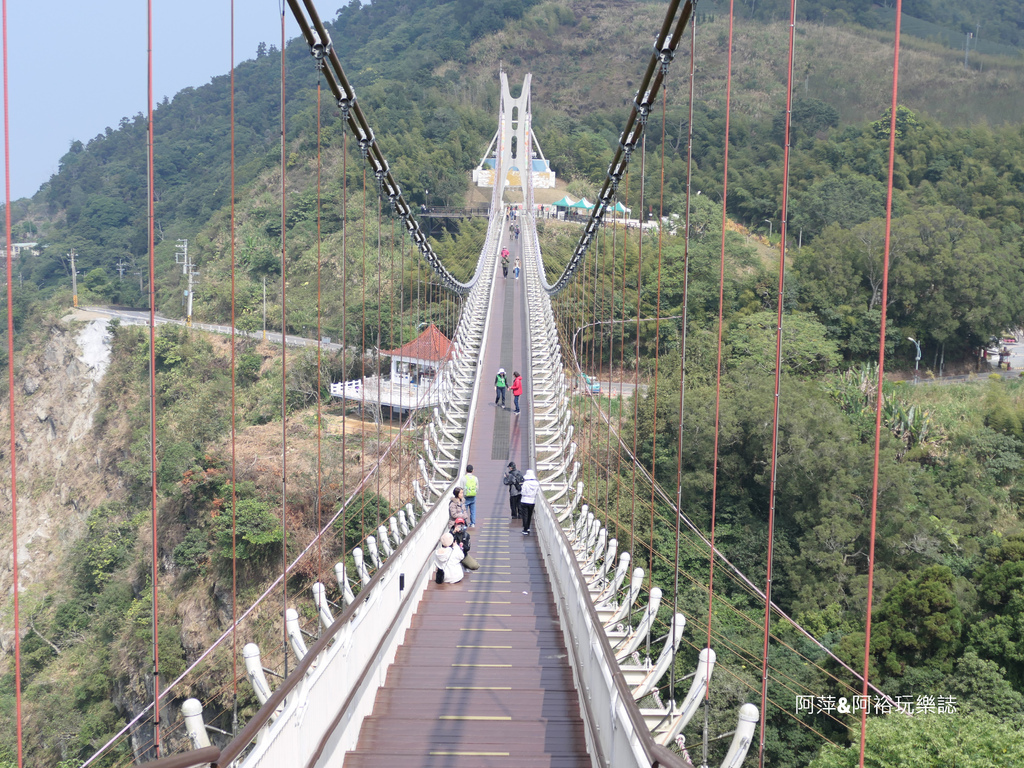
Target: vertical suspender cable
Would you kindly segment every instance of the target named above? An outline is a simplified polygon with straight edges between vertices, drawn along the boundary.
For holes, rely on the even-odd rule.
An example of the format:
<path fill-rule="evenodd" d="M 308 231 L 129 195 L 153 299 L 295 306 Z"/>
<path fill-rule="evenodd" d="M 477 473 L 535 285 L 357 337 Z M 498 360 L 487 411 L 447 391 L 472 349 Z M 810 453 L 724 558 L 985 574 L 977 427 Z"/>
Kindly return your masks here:
<path fill-rule="evenodd" d="M 611 266 L 608 278 L 609 284 L 608 328 L 609 332 L 609 361 L 608 382 L 609 414 L 606 431 L 605 502 L 605 507 L 610 516 L 611 508 L 610 504 L 612 479 L 611 466 L 611 437 L 612 433 L 611 402 L 614 349 L 614 333 L 615 275 L 615 260 L 617 244 L 617 220 L 613 219 L 612 234 L 612 242 L 610 252 Z M 616 518 L 618 518 L 618 510 L 616 510 Z"/>
<path fill-rule="evenodd" d="M 694 17 L 691 21 L 691 39 L 689 85 L 687 160 L 684 230 L 684 261 L 681 353 L 680 374 L 680 392 L 677 455 L 677 485 L 675 527 L 675 548 L 673 578 L 673 617 L 678 611 L 679 569 L 679 553 L 681 529 L 682 495 L 682 460 L 684 427 L 688 305 L 688 287 L 691 205 L 693 130 L 693 111 L 695 91 L 695 66 L 696 20 Z M 674 705 L 676 626 L 673 620 L 671 630 L 672 636 L 673 662 L 669 679 L 670 693 L 670 707 Z"/>
<path fill-rule="evenodd" d="M 237 500 L 236 445 L 236 347 L 235 329 L 236 321 L 235 248 L 235 95 L 234 0 L 231 0 L 230 12 L 231 18 L 230 41 L 231 57 L 230 80 L 230 220 L 231 280 L 231 468 L 232 560 L 232 734 L 237 734 L 238 716 L 237 581 L 237 561 L 236 557 L 237 531 L 236 522 Z"/>
<path fill-rule="evenodd" d="M 402 236 L 400 263 L 400 272 L 398 284 L 399 290 L 399 300 L 398 349 L 403 346 L 404 297 L 405 255 L 407 244 L 408 230 Z M 400 411 L 400 418 L 398 450 L 398 469 L 399 493 L 398 508 L 402 506 L 403 455 L 402 437 L 404 428 L 411 419 L 404 416 Z M 417 376 L 418 387 L 423 385 L 421 377 Z M 409 417 L 412 415 L 412 403 L 410 403 Z M 410 393 L 410 401 L 412 398 L 412 393 Z"/>
<path fill-rule="evenodd" d="M 361 282 L 362 293 L 361 298 L 361 335 L 360 358 L 361 383 L 360 388 L 361 409 L 360 428 L 360 479 L 365 478 L 366 431 L 365 426 L 366 371 L 365 366 L 366 338 L 366 259 L 367 237 L 366 225 L 367 213 L 366 165 L 364 161 L 362 171 L 362 241 L 361 264 L 362 277 Z M 360 495 L 360 542 L 365 536 L 365 513 L 366 495 L 365 490 Z M 360 151 L 365 161 L 366 145 L 361 140 Z"/>
<path fill-rule="evenodd" d="M 316 494 L 315 498 L 317 518 L 318 546 L 318 579 L 322 583 L 323 556 L 321 511 L 323 486 L 322 479 L 322 309 L 321 263 L 322 259 L 322 158 L 321 151 L 322 117 L 320 67 L 318 63 L 317 102 L 317 119 L 316 123 L 317 143 L 317 401 L 317 429 Z"/>
<path fill-rule="evenodd" d="M 624 227 L 622 246 L 622 256 L 621 269 L 622 273 L 621 288 L 621 301 L 622 317 L 620 331 L 620 375 L 623 380 L 619 390 L 619 417 L 622 418 L 623 413 L 624 365 L 625 336 L 627 316 L 626 279 L 628 233 L 629 229 L 628 225 Z M 629 172 L 628 167 L 624 176 L 625 188 L 625 198 L 624 207 L 628 209 L 629 197 Z M 622 445 L 620 441 L 617 447 L 617 459 L 616 476 L 620 478 L 622 454 Z M 639 394 L 636 387 L 633 393 L 633 401 L 635 406 Z"/>
<path fill-rule="evenodd" d="M 12 531 L 14 650 L 14 671 L 17 766 L 23 768 L 23 727 L 21 701 L 21 681 L 19 579 L 17 512 L 16 436 L 15 423 L 14 346 L 12 259 L 10 167 L 9 99 L 8 76 L 7 13 L 7 0 L 3 0 L 3 78 L 5 185 L 5 228 L 6 242 L 5 254 L 6 270 L 8 382 L 10 435 L 9 453 L 10 457 Z"/>
<path fill-rule="evenodd" d="M 347 175 L 348 131 L 343 131 L 342 214 L 342 263 L 341 272 L 342 294 L 341 331 L 343 381 L 348 381 L 347 350 L 347 200 L 348 179 Z M 342 473 L 341 494 L 342 498 L 347 498 L 347 403 L 343 389 L 342 398 L 342 452 L 341 469 Z M 346 539 L 348 508 L 341 513 L 342 559 L 346 558 Z M 348 118 L 346 110 L 342 118 Z"/>
<path fill-rule="evenodd" d="M 641 139 L 641 170 L 639 184 L 639 219 L 640 223 L 638 243 L 637 286 L 635 345 L 634 405 L 633 458 L 637 456 L 637 431 L 639 390 L 640 344 L 640 329 L 642 293 L 643 228 L 643 207 L 645 187 L 646 163 L 646 132 Z M 630 564 L 635 568 L 636 555 L 635 550 L 635 526 L 637 461 L 632 461 L 632 481 L 631 486 L 632 502 L 630 522 Z"/>
<path fill-rule="evenodd" d="M 767 540 L 765 605 L 763 639 L 761 705 L 759 741 L 759 766 L 763 768 L 765 757 L 765 728 L 768 699 L 768 662 L 771 608 L 776 489 L 777 473 L 782 340 L 784 299 L 789 169 L 791 145 L 791 128 L 796 0 L 790 0 L 791 9 L 789 35 L 786 120 L 780 232 L 779 269 L 775 374 L 769 503 L 768 536 Z"/>
<path fill-rule="evenodd" d="M 896 129 L 898 110 L 898 87 L 902 0 L 897 0 L 896 11 L 891 109 L 885 233 L 878 374 L 876 394 L 876 416 L 873 467 L 872 503 L 871 507 L 867 601 L 862 694 L 866 699 L 868 691 L 871 627 L 871 615 L 873 599 L 873 573 L 874 569 L 879 479 L 880 448 L 882 417 L 882 392 L 884 372 L 887 310 L 887 301 L 891 232 Z M 866 741 L 866 720 L 867 708 L 863 706 L 861 714 L 859 753 L 859 767 L 864 768 Z"/>
<path fill-rule="evenodd" d="M 160 757 L 159 659 L 158 626 L 158 562 L 157 539 L 157 478 L 156 445 L 155 331 L 155 224 L 154 201 L 155 188 L 154 175 L 153 84 L 152 0 L 147 1 L 147 90 L 148 123 L 147 128 L 147 186 L 149 273 L 150 333 L 150 399 L 151 483 L 152 627 L 152 645 L 154 692 L 154 744 L 156 757 Z"/>
<path fill-rule="evenodd" d="M 288 607 L 287 568 L 287 379 L 286 270 L 286 118 L 285 99 L 286 95 L 285 18 L 284 3 L 281 7 L 281 61 L 280 76 L 281 80 L 280 103 L 281 223 L 281 329 L 282 351 L 282 399 L 281 403 L 282 429 L 281 523 L 282 527 L 282 564 L 283 616 Z M 282 647 L 284 658 L 284 676 L 288 676 L 288 651 L 287 628 L 282 621 Z"/>
<path fill-rule="evenodd" d="M 657 437 L 658 393 L 658 380 L 660 353 L 660 308 L 663 243 L 664 189 L 665 144 L 667 112 L 667 83 L 662 89 L 663 103 L 663 111 L 661 145 L 661 160 L 659 194 L 658 257 L 656 277 L 655 334 L 654 382 L 653 387 L 652 440 L 651 472 L 650 529 L 649 568 L 648 579 L 649 589 L 654 587 L 653 573 L 654 567 L 655 492 Z M 650 635 L 648 635 L 648 645 L 650 642 Z"/>
<path fill-rule="evenodd" d="M 711 509 L 707 628 L 707 648 L 711 647 L 715 550 L 715 532 L 717 504 L 721 402 L 722 356 L 724 320 L 724 290 L 728 179 L 729 137 L 731 110 L 731 86 L 734 19 L 734 0 L 730 0 L 725 107 L 725 130 L 723 156 L 723 181 L 720 250 L 720 275 L 716 362 L 715 419 L 713 442 L 713 475 Z M 704 700 L 703 763 L 707 764 L 710 697 L 710 673 L 705 684 Z M 709 656 L 708 667 L 709 674 L 711 661 Z"/>
<path fill-rule="evenodd" d="M 376 437 L 375 454 L 380 455 L 381 451 L 382 431 L 383 423 L 381 400 L 383 391 L 381 386 L 380 369 L 380 358 L 382 323 L 382 280 L 381 276 L 382 260 L 382 194 L 379 176 L 376 188 L 377 208 L 377 246 L 376 259 L 378 287 L 376 299 L 377 309 L 377 334 L 374 361 L 374 375 L 377 380 L 378 401 L 376 405 L 375 417 L 376 425 Z M 374 531 L 381 523 L 381 513 L 379 500 L 381 496 L 381 471 L 376 471 L 377 500 L 374 505 L 376 512 Z"/>

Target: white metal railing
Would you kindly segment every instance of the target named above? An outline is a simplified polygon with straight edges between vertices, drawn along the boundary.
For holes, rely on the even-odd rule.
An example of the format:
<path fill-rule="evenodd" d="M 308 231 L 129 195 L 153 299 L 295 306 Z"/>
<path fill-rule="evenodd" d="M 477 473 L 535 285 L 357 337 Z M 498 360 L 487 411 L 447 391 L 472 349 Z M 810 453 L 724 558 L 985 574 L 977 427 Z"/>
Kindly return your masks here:
<path fill-rule="evenodd" d="M 548 294 L 538 271 L 543 268 L 532 214 L 527 213 L 522 230 L 530 339 L 531 395 L 535 417 L 534 463 L 540 475 L 543 494 L 534 526 L 549 571 L 579 693 L 594 765 L 608 766 L 690 765 L 684 757 L 669 750 L 669 745 L 685 746 L 680 733 L 697 709 L 714 668 L 714 650 L 702 649 L 691 687 L 681 703 L 660 701 L 656 685 L 671 668 L 685 629 L 685 616 L 675 614 L 668 638 L 657 661 L 641 660 L 636 650 L 652 632 L 661 589 L 651 588 L 638 626 L 629 626 L 630 609 L 638 601 L 644 580 L 644 569 L 635 567 L 627 585 L 629 554 L 623 551 L 616 567 L 617 541 L 609 539 L 603 523 L 584 503 L 576 515 L 583 493 L 571 422 L 568 392 L 559 339 Z M 740 766 L 750 745 L 758 718 L 757 706 L 744 703 L 730 749 L 722 766 Z M 639 700 L 652 697 L 656 706 L 640 709 Z"/>

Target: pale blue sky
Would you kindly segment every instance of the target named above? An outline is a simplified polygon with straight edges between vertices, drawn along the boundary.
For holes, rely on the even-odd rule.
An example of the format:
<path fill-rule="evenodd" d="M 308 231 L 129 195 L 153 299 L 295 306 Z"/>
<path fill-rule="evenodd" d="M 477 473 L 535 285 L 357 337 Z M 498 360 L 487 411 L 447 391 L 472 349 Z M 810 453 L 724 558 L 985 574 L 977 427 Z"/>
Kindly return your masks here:
<path fill-rule="evenodd" d="M 8 5 L 8 63 L 11 146 L 11 199 L 30 196 L 58 170 L 59 161 L 73 140 L 87 141 L 111 126 L 116 128 L 121 118 L 147 111 L 147 5 L 145 0 L 9 0 Z M 153 0 L 154 103 L 186 87 L 205 85 L 214 76 L 230 72 L 230 0 Z M 279 47 L 281 3 L 277 0 L 235 0 L 235 62 L 253 58 L 260 41 Z M 321 0 L 316 4 L 322 18 L 331 20 L 345 0 Z M 286 33 L 289 40 L 299 34 L 299 28 L 286 8 Z"/>

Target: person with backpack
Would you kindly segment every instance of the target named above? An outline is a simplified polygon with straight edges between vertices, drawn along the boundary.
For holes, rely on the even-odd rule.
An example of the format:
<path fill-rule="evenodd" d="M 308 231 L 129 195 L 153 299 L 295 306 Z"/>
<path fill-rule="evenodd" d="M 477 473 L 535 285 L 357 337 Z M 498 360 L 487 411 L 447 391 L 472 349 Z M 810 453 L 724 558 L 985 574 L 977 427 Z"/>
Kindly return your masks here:
<path fill-rule="evenodd" d="M 524 477 L 516 468 L 515 462 L 509 462 L 507 469 L 503 477 L 503 484 L 509 487 L 511 519 L 518 519 L 520 515 L 520 499 Z"/>
<path fill-rule="evenodd" d="M 511 390 L 514 401 L 514 414 L 520 414 L 519 398 L 523 391 L 522 378 L 519 372 L 516 370 L 513 374 L 513 380 Z"/>
<path fill-rule="evenodd" d="M 513 272 L 515 279 L 519 279 L 520 267 L 520 261 L 518 255 L 515 259 Z"/>
<path fill-rule="evenodd" d="M 529 535 L 531 531 L 531 525 L 535 507 L 537 496 L 539 492 L 539 483 L 532 469 L 528 469 L 525 474 L 522 486 L 522 490 L 520 504 L 520 513 L 523 523 L 522 535 Z"/>
<path fill-rule="evenodd" d="M 507 247 L 504 247 L 501 252 L 501 265 L 503 272 L 503 277 L 507 278 L 509 265 L 509 251 Z"/>
<path fill-rule="evenodd" d="M 474 468 L 472 464 L 468 464 L 466 468 L 467 472 L 463 482 L 465 499 L 464 505 L 469 515 L 469 527 L 475 527 L 475 520 L 476 500 L 479 484 L 479 479 L 473 472 Z"/>
<path fill-rule="evenodd" d="M 495 384 L 496 394 L 495 405 L 501 404 L 503 409 L 505 406 L 505 391 L 507 387 L 507 382 L 505 369 L 503 367 L 499 369 L 495 379 Z"/>

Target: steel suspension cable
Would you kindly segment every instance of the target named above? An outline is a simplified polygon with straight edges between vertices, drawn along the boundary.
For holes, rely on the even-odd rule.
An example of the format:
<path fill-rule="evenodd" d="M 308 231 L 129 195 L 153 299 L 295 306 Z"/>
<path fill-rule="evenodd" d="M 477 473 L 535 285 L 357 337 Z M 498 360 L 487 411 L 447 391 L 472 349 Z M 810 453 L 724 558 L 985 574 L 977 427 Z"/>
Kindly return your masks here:
<path fill-rule="evenodd" d="M 686 0 L 680 12 L 681 0 L 670 0 L 664 21 L 654 44 L 654 51 L 643 76 L 629 117 L 619 140 L 618 147 L 606 174 L 606 178 L 593 209 L 571 259 L 562 274 L 553 285 L 548 285 L 542 270 L 541 277 L 542 286 L 549 295 L 557 294 L 569 283 L 580 264 L 605 214 L 611 205 L 613 196 L 628 167 L 632 153 L 642 141 L 645 127 L 650 110 L 654 104 L 687 23 L 691 17 L 695 3 L 691 0 Z"/>
<path fill-rule="evenodd" d="M 687 156 L 684 231 L 683 296 L 680 376 L 680 391 L 677 454 L 677 507 L 680 511 L 683 507 L 682 492 L 682 465 L 685 405 L 688 302 L 688 288 L 690 245 L 693 131 L 693 116 L 695 73 L 696 19 L 691 21 L 691 41 L 689 79 Z M 680 516 L 675 515 L 675 546 L 673 592 L 673 615 L 678 612 L 679 572 L 679 549 L 681 529 Z M 674 672 L 670 677 L 670 701 L 674 701 L 674 675 L 676 651 L 676 627 L 673 621 L 671 631 L 673 652 L 671 668 Z"/>
<path fill-rule="evenodd" d="M 769 634 L 770 630 L 775 514 L 777 484 L 782 340 L 784 301 L 786 240 L 787 229 L 789 169 L 791 149 L 791 128 L 796 9 L 796 0 L 790 0 L 790 18 L 787 75 L 787 94 L 780 234 L 778 296 L 776 340 L 776 358 L 773 412 L 769 499 L 769 513 L 767 537 L 764 630 L 762 670 L 762 703 L 760 715 L 759 754 L 759 766 L 763 767 L 765 759 L 765 732 L 768 677 Z"/>
<path fill-rule="evenodd" d="M 719 447 L 721 424 L 721 385 L 723 352 L 725 259 L 728 185 L 729 136 L 731 112 L 731 89 L 734 22 L 734 0 L 730 0 L 725 107 L 725 130 L 723 154 L 723 175 L 722 212 L 720 246 L 720 275 L 718 311 L 713 449 L 712 493 L 711 504 L 708 605 L 707 624 L 708 632 L 707 647 L 710 647 L 713 616 L 713 597 L 719 457 Z M 704 763 L 707 764 L 708 744 L 708 731 L 710 715 L 710 685 L 711 663 L 710 657 L 707 662 L 708 676 L 705 685 L 703 712 L 704 716 L 703 749 Z"/>
<path fill-rule="evenodd" d="M 878 372 L 875 409 L 875 427 L 873 461 L 867 596 L 862 696 L 866 699 L 868 690 L 875 554 L 879 483 L 880 445 L 881 439 L 886 332 L 894 177 L 895 146 L 898 110 L 899 60 L 900 46 L 902 0 L 897 0 L 894 42 L 894 54 L 891 105 L 884 253 Z M 859 748 L 859 767 L 864 768 L 866 741 L 866 718 L 867 710 L 865 706 L 861 713 Z"/>
<path fill-rule="evenodd" d="M 231 425 L 231 467 L 232 595 L 232 735 L 237 734 L 238 718 L 238 685 L 237 610 L 237 471 L 236 437 L 237 433 L 236 412 L 236 270 L 235 164 L 235 47 L 234 0 L 230 2 L 230 48 L 231 54 L 229 111 L 230 149 L 230 205 L 231 303 Z"/>
<path fill-rule="evenodd" d="M 154 746 L 156 757 L 161 757 L 160 726 L 160 707 L 158 617 L 158 545 L 157 471 L 156 448 L 157 435 L 156 412 L 155 347 L 156 333 L 155 302 L 155 218 L 154 203 L 155 189 L 153 107 L 153 87 L 152 0 L 147 0 L 147 108 L 148 112 L 147 129 L 147 185 L 150 325 L 149 373 L 150 395 L 150 461 L 151 482 L 152 632 L 152 649 L 154 692 Z"/>
<path fill-rule="evenodd" d="M 282 350 L 282 394 L 281 405 L 282 427 L 282 471 L 281 502 L 283 615 L 288 610 L 287 558 L 287 358 L 286 283 L 286 230 L 287 226 L 286 209 L 286 100 L 285 12 L 282 3 L 280 17 L 281 39 L 280 96 L 281 225 L 281 328 Z M 284 677 L 288 676 L 288 642 L 286 621 L 282 624 L 282 648 L 284 656 Z"/>
<path fill-rule="evenodd" d="M 2 2 L 4 131 L 5 191 L 5 255 L 7 299 L 8 413 L 10 430 L 9 443 L 11 489 L 13 609 L 14 674 L 17 766 L 23 768 L 23 734 L 20 623 L 20 590 L 18 548 L 17 468 L 15 415 L 14 346 L 12 255 L 11 193 L 10 184 L 10 148 L 7 15 L 7 0 Z"/>

